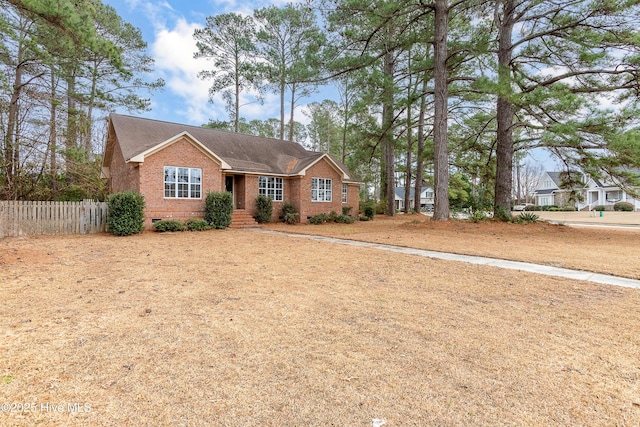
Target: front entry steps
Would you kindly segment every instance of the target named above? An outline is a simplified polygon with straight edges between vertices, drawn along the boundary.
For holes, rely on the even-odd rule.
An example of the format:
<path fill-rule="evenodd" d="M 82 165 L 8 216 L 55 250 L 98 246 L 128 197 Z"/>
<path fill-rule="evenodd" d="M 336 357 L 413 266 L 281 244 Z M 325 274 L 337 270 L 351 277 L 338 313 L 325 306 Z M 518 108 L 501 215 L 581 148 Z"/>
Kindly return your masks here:
<path fill-rule="evenodd" d="M 232 214 L 232 219 L 231 223 L 229 227 L 234 229 L 241 228 L 252 228 L 259 227 L 259 225 L 252 216 L 249 212 L 243 209 L 235 209 Z"/>

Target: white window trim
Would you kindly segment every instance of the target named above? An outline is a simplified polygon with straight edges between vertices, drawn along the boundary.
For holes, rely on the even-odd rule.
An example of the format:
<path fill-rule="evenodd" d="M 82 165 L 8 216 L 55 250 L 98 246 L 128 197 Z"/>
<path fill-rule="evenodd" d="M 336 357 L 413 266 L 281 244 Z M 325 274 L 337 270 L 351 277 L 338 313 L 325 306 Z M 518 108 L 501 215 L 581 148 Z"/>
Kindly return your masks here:
<path fill-rule="evenodd" d="M 263 195 L 269 198 L 274 201 L 278 202 L 282 202 L 284 199 L 284 179 L 281 177 L 259 176 L 258 183 L 258 194 Z M 266 187 L 261 186 L 262 182 L 266 182 Z M 278 195 L 278 189 L 279 191 L 279 198 Z M 268 184 L 272 183 L 272 185 Z"/>
<path fill-rule="evenodd" d="M 163 194 L 165 199 L 194 200 L 202 200 L 202 168 L 194 168 L 179 166 L 164 166 L 163 171 Z M 188 185 L 188 197 L 178 197 L 178 169 L 187 169 L 188 181 L 186 184 Z M 166 168 L 173 168 L 175 181 L 173 182 L 168 182 L 165 180 L 166 172 Z M 166 196 L 166 184 L 175 184 L 174 192 L 175 196 Z M 200 181 L 199 183 L 191 182 L 193 169 L 199 171 Z M 199 197 L 192 197 L 191 195 L 195 185 L 199 187 Z"/>
<path fill-rule="evenodd" d="M 332 188 L 333 180 L 330 178 L 322 178 L 312 177 L 311 198 L 312 202 L 321 202 L 319 203 L 328 202 L 332 202 Z M 319 188 L 322 181 L 323 187 L 322 189 Z M 323 194 L 322 198 L 319 198 L 320 194 Z"/>
<path fill-rule="evenodd" d="M 342 186 L 342 203 L 348 203 L 348 185 L 343 183 Z"/>

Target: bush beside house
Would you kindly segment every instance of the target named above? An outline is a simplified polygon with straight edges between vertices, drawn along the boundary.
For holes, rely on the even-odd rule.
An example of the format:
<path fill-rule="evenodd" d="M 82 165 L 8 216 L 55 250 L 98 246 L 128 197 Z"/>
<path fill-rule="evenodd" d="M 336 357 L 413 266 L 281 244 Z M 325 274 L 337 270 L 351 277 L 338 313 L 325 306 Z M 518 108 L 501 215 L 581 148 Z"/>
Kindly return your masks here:
<path fill-rule="evenodd" d="M 259 224 L 267 223 L 271 222 L 272 212 L 273 212 L 272 201 L 269 197 L 263 196 L 261 195 L 256 198 L 256 212 L 254 218 Z"/>
<path fill-rule="evenodd" d="M 109 214 L 107 223 L 108 231 L 114 235 L 123 236 L 140 233 L 144 230 L 144 213 L 145 201 L 143 196 L 137 192 L 129 191 L 123 191 L 109 196 L 107 201 Z"/>
<path fill-rule="evenodd" d="M 227 192 L 209 192 L 205 200 L 205 213 L 204 220 L 212 227 L 218 229 L 226 228 L 231 224 L 233 208 L 233 197 L 231 193 Z"/>
<path fill-rule="evenodd" d="M 293 224 L 298 222 L 298 217 L 299 215 L 294 205 L 287 201 L 283 203 L 280 220 L 288 224 Z"/>
<path fill-rule="evenodd" d="M 618 202 L 613 205 L 614 212 L 615 211 L 621 211 L 630 212 L 634 211 L 634 207 L 632 203 L 626 202 Z"/>

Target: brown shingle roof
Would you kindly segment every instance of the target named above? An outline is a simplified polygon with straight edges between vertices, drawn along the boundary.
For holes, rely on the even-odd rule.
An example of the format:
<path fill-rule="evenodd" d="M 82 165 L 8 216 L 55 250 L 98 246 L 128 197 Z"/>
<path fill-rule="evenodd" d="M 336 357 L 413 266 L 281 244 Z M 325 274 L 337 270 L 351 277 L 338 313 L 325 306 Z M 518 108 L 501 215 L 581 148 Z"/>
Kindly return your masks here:
<path fill-rule="evenodd" d="M 321 158 L 325 154 L 306 150 L 300 144 L 281 140 L 228 132 L 212 129 L 116 114 L 110 114 L 110 121 L 119 142 L 124 157 L 127 161 L 185 132 L 188 133 L 204 146 L 231 166 L 233 171 L 287 175 L 296 175 Z M 345 166 L 331 157 L 331 159 L 346 175 L 350 175 Z"/>

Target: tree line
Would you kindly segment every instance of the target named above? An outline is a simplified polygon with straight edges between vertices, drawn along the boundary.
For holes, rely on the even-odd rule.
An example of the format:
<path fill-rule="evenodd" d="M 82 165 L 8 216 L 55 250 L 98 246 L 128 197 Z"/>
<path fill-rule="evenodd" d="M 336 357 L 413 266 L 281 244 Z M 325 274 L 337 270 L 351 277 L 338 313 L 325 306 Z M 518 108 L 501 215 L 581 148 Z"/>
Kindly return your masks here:
<path fill-rule="evenodd" d="M 146 53 L 146 45 L 139 30 L 121 19 L 115 10 L 98 0 L 63 0 L 52 2 L 33 0 L 0 0 L 0 65 L 0 129 L 2 133 L 0 144 L 0 198 L 18 200 L 78 200 L 86 198 L 105 199 L 104 185 L 100 178 L 101 152 L 105 134 L 107 113 L 122 108 L 139 112 L 149 109 L 150 100 L 141 95 L 142 91 L 154 91 L 165 85 L 162 80 L 148 81 L 145 76 L 152 71 L 153 61 Z"/>
<path fill-rule="evenodd" d="M 209 126 L 292 140 L 307 140 L 313 148 L 330 152 L 379 188 L 388 213 L 394 213 L 394 188 L 399 176 L 406 184 L 405 209 L 409 209 L 409 187 L 414 186 L 417 207 L 422 184 L 427 183 L 435 188 L 435 219 L 447 220 L 451 203 L 462 198 L 466 204 L 493 211 L 496 217 L 508 219 L 520 164 L 528 149 L 545 148 L 563 162 L 567 171 L 581 169 L 595 177 L 607 178 L 626 187 L 640 184 L 637 169 L 640 165 L 638 98 L 640 91 L 640 10 L 638 1 L 581 0 L 466 0 L 446 1 L 319 0 L 314 2 L 258 9 L 250 17 L 231 13 L 208 17 L 206 26 L 194 33 L 198 49 L 194 56 L 212 60 L 200 77 L 212 80 L 211 96 L 222 94 L 231 120 L 210 122 Z M 267 91 L 280 95 L 280 118 L 246 123 L 240 112 L 247 103 L 258 102 Z M 335 85 L 339 97 L 309 104 L 306 113 L 311 123 L 305 128 L 293 119 L 299 101 L 329 84 Z"/>
<path fill-rule="evenodd" d="M 313 149 L 332 153 L 380 193 L 388 213 L 394 213 L 394 188 L 399 179 L 406 183 L 405 210 L 410 208 L 408 187 L 415 187 L 415 206 L 420 206 L 419 195 L 424 184 L 435 187 L 435 219 L 447 220 L 451 205 L 469 204 L 507 219 L 521 162 L 529 149 L 545 148 L 563 162 L 568 172 L 579 168 L 596 177 L 606 177 L 626 186 L 639 185 L 640 150 L 638 102 L 640 91 L 640 1 L 580 0 L 434 0 L 318 0 L 311 2 L 261 8 L 248 15 L 228 13 L 208 17 L 205 26 L 194 33 L 197 49 L 193 56 L 203 59 L 200 77 L 211 82 L 210 99 L 221 95 L 229 115 L 228 120 L 213 120 L 204 126 L 304 142 Z M 113 9 L 97 0 L 59 0 L 56 5 L 36 0 L 0 0 L 1 104 L 0 190 L 6 199 L 68 199 L 99 196 L 105 192 L 98 174 L 106 113 L 121 108 L 137 113 L 149 109 L 148 95 L 164 83 L 145 79 L 154 66 L 138 29 L 123 21 Z M 260 102 L 268 92 L 279 96 L 280 117 L 247 121 L 241 114 L 249 103 Z M 334 92 L 323 101 L 307 104 L 308 126 L 303 126 L 294 116 L 304 100 L 329 88 Z"/>

